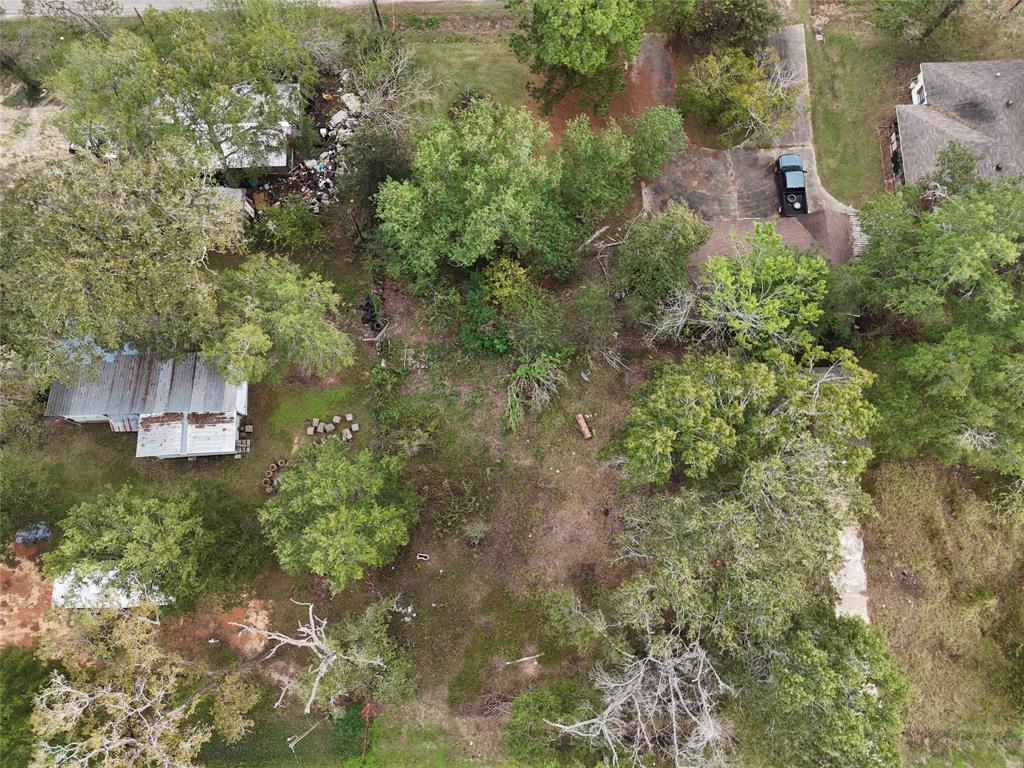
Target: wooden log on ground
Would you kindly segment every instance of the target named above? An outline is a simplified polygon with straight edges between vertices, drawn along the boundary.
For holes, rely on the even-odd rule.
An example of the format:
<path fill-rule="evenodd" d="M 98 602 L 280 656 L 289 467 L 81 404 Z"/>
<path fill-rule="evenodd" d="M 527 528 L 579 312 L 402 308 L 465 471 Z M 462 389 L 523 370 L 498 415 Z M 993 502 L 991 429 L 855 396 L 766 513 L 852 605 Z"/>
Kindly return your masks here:
<path fill-rule="evenodd" d="M 583 413 L 577 413 L 575 417 L 580 430 L 585 440 L 586 439 L 591 439 L 593 435 L 585 417 Z"/>

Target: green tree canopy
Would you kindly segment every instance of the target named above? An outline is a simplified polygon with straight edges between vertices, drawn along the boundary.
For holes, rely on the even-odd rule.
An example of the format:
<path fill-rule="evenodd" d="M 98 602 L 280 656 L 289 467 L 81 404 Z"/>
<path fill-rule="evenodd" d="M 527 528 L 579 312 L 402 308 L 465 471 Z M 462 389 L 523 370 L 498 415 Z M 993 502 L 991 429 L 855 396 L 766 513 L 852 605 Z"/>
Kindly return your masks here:
<path fill-rule="evenodd" d="M 624 75 L 625 66 L 636 55 L 642 41 L 645 25 L 652 12 L 652 0 L 612 0 L 598 4 L 581 0 L 510 0 L 507 4 L 518 16 L 518 26 L 510 40 L 511 47 L 521 61 L 529 63 L 532 72 L 545 77 L 542 84 L 531 89 L 548 111 L 569 92 L 578 89 L 582 98 L 596 103 L 599 110 L 606 109 L 611 96 L 625 86 Z"/>
<path fill-rule="evenodd" d="M 604 130 L 595 133 L 590 127 L 589 119 L 583 114 L 570 120 L 562 137 L 560 153 L 562 164 L 560 191 L 565 206 L 570 213 L 587 222 L 597 221 L 607 212 L 621 208 L 628 200 L 636 177 L 654 175 L 662 165 L 685 146 L 681 115 L 671 107 L 659 106 L 647 110 L 628 124 L 626 133 L 613 118 Z"/>
<path fill-rule="evenodd" d="M 372 700 L 379 703 L 394 704 L 406 701 L 414 687 L 412 666 L 402 649 L 389 634 L 388 629 L 393 603 L 379 599 L 355 617 L 339 623 L 332 628 L 328 640 L 328 644 L 344 656 L 374 661 L 366 664 L 339 663 L 331 665 L 317 692 L 319 704 L 324 711 L 339 712 L 339 703 L 349 700 L 363 701 Z"/>
<path fill-rule="evenodd" d="M 832 367 L 812 368 L 779 354 L 770 362 L 745 362 L 715 354 L 667 366 L 639 391 L 627 421 L 623 445 L 626 456 L 625 481 L 634 485 L 667 482 L 674 474 L 700 481 L 700 486 L 668 498 L 639 500 L 622 514 L 627 528 L 621 543 L 642 569 L 624 585 L 619 600 L 632 624 L 642 628 L 668 614 L 687 632 L 719 652 L 740 656 L 765 649 L 782 638 L 794 615 L 829 595 L 825 577 L 836 565 L 838 531 L 870 508 L 858 479 L 872 453 L 862 442 L 875 413 L 862 393 L 873 378 L 841 349 Z"/>
<path fill-rule="evenodd" d="M 209 552 L 200 514 L 194 510 L 196 499 L 187 494 L 166 498 L 145 496 L 129 485 L 116 491 L 101 494 L 95 501 L 82 503 L 71 509 L 60 525 L 63 534 L 58 547 L 44 556 L 44 571 L 50 578 L 71 573 L 83 578 L 112 572 L 117 585 L 127 590 L 153 587 L 172 599 L 194 598 L 201 590 L 200 565 Z"/>
<path fill-rule="evenodd" d="M 381 185 L 376 203 L 381 241 L 401 258 L 401 268 L 421 283 L 432 278 L 445 263 L 469 269 L 502 254 L 514 255 L 535 271 L 563 276 L 576 267 L 575 246 L 582 229 L 625 202 L 639 173 L 655 170 L 682 146 L 681 117 L 671 108 L 657 107 L 635 118 L 625 131 L 613 122 L 605 132 L 593 133 L 584 117 L 571 122 L 560 153 L 549 150 L 549 129 L 524 108 L 502 106 L 485 97 L 474 97 L 457 106 L 449 116 L 437 118 L 415 144 L 411 178 L 401 182 L 390 180 Z"/>
<path fill-rule="evenodd" d="M 287 365 L 297 364 L 320 377 L 352 363 L 354 352 L 351 340 L 331 321 L 330 314 L 337 310 L 339 299 L 331 284 L 315 274 L 305 275 L 298 266 L 283 258 L 254 253 L 240 267 L 224 271 L 219 278 L 219 332 L 204 348 L 204 355 L 221 370 L 227 380 L 235 383 L 260 380 L 269 373 L 278 372 Z"/>
<path fill-rule="evenodd" d="M 770 727 L 758 728 L 756 739 L 768 738 L 770 751 L 781 756 L 785 764 L 801 768 L 817 768 L 824 765 L 846 768 L 878 767 L 897 768 L 902 765 L 900 749 L 903 728 L 899 710 L 908 688 L 887 648 L 884 638 L 858 618 L 836 617 L 830 606 L 821 606 L 803 619 L 771 656 L 767 683 L 753 687 L 749 706 L 756 722 Z"/>
<path fill-rule="evenodd" d="M 784 244 L 771 223 L 756 225 L 755 232 L 745 237 L 745 244 L 736 244 L 735 254 L 714 256 L 709 259 L 693 291 L 677 290 L 655 326 L 654 336 L 690 334 L 705 340 L 735 344 L 739 348 L 756 353 L 769 353 L 776 349 L 796 354 L 809 350 L 815 342 L 818 324 L 824 313 L 822 305 L 827 293 L 828 265 L 816 252 L 799 252 Z"/>
<path fill-rule="evenodd" d="M 141 33 L 120 28 L 110 40 L 86 39 L 71 46 L 52 84 L 65 106 L 60 125 L 70 140 L 82 146 L 109 144 L 134 154 L 145 155 L 164 138 L 175 137 L 195 149 L 203 166 L 226 170 L 232 165 L 258 166 L 266 162 L 268 146 L 279 146 L 283 140 L 281 121 L 299 125 L 303 114 L 302 98 L 281 87 L 296 83 L 306 89 L 315 74 L 308 55 L 287 20 L 286 5 L 269 0 L 246 0 L 211 14 L 195 14 L 185 10 L 145 11 Z"/>
<path fill-rule="evenodd" d="M 212 325 L 215 293 L 206 269 L 208 253 L 232 248 L 240 241 L 236 210 L 206 187 L 194 171 L 162 152 L 141 157 L 123 157 L 117 162 L 107 162 L 86 154 L 69 163 L 52 164 L 19 176 L 13 185 L 0 191 L 0 229 L 3 239 L 0 257 L 5 308 L 2 320 L 2 342 L 40 387 L 55 379 L 71 382 L 101 357 L 103 350 L 116 350 L 126 343 L 164 353 L 202 338 Z"/>
<path fill-rule="evenodd" d="M 763 48 L 751 55 L 735 48 L 727 48 L 709 54 L 697 60 L 678 86 L 677 99 L 683 112 L 691 112 L 708 125 L 718 130 L 723 140 L 734 146 L 748 139 L 765 146 L 789 129 L 794 118 L 797 95 L 797 82 L 791 71 L 784 66 L 774 48 Z"/>
<path fill-rule="evenodd" d="M 160 623 L 152 606 L 141 606 L 130 611 L 60 613 L 54 629 L 44 639 L 43 653 L 62 662 L 66 671 L 54 672 L 36 699 L 32 722 L 37 742 L 32 764 L 36 768 L 58 768 L 71 765 L 157 765 L 169 768 L 191 768 L 203 745 L 216 733 L 225 744 L 236 743 L 253 724 L 246 716 L 259 699 L 256 690 L 235 671 L 209 668 L 195 660 L 186 660 L 166 650 L 158 641 Z"/>
<path fill-rule="evenodd" d="M 559 176 L 558 161 L 545 150 L 550 137 L 545 127 L 523 108 L 503 107 L 486 98 L 474 98 L 454 110 L 451 116 L 436 118 L 416 144 L 412 166 L 412 178 L 402 182 L 386 181 L 376 197 L 381 239 L 401 257 L 404 269 L 417 279 L 429 279 L 444 262 L 465 268 L 492 258 L 503 244 L 527 258 L 541 252 L 545 258 L 557 258 L 552 253 L 571 247 L 564 237 L 546 238 L 546 227 L 564 228 L 569 226 L 553 195 Z"/>
<path fill-rule="evenodd" d="M 656 18 L 660 25 L 670 33 L 687 39 L 705 50 L 713 50 L 728 46 L 738 47 L 750 54 L 765 44 L 769 34 L 781 25 L 782 19 L 773 0 L 658 0 Z"/>
<path fill-rule="evenodd" d="M 707 239 L 712 231 L 710 225 L 687 207 L 685 203 L 670 202 L 663 212 L 644 215 L 633 224 L 619 249 L 614 278 L 615 285 L 626 294 L 632 314 L 639 320 L 645 322 L 657 316 L 674 290 L 689 282 L 690 257 Z"/>
<path fill-rule="evenodd" d="M 648 382 L 635 390 L 622 441 L 626 462 L 624 476 L 628 485 L 666 484 L 674 475 L 699 480 L 732 467 L 743 467 L 754 457 L 769 456 L 787 446 L 794 450 L 802 438 L 814 439 L 830 467 L 837 462 L 855 475 L 862 471 L 871 452 L 860 444 L 874 420 L 874 409 L 863 399 L 863 390 L 874 378 L 858 365 L 850 352 L 836 350 L 833 365 L 817 369 L 781 354 L 770 362 L 747 361 L 715 354 L 689 359 L 685 365 L 667 364 Z"/>
<path fill-rule="evenodd" d="M 881 374 L 874 396 L 883 414 L 874 439 L 881 451 L 899 456 L 926 449 L 948 462 L 961 461 L 1020 477 L 1024 475 L 1024 395 L 1020 383 L 1024 370 L 1024 288 L 1020 267 L 1024 253 L 1024 190 L 1016 180 L 982 181 L 968 173 L 963 150 L 954 145 L 940 154 L 939 168 L 934 182 L 904 186 L 863 206 L 861 224 L 870 241 L 858 261 L 842 269 L 847 302 L 843 313 L 867 315 L 859 325 L 881 325 L 884 331 L 863 357 Z"/>
<path fill-rule="evenodd" d="M 341 591 L 349 583 L 360 578 L 365 567 L 385 565 L 408 540 L 408 527 L 416 518 L 415 497 L 399 484 L 398 477 L 403 465 L 401 457 L 377 455 L 365 449 L 354 453 L 339 439 L 331 439 L 324 444 L 304 447 L 283 475 L 279 493 L 258 511 L 265 536 L 285 570 L 294 573 L 307 569 L 323 576 L 334 593 Z"/>
<path fill-rule="evenodd" d="M 714 492 L 684 491 L 676 496 L 637 501 L 622 513 L 626 529 L 621 542 L 625 553 L 641 567 L 618 591 L 624 620 L 637 628 L 668 614 L 691 636 L 699 636 L 708 647 L 735 658 L 752 659 L 783 637 L 795 615 L 832 596 L 824 575 L 836 569 L 838 533 L 867 502 L 856 487 L 856 479 L 825 465 L 820 451 L 806 444 L 799 454 L 781 454 L 751 463 L 751 478 L 734 487 Z"/>

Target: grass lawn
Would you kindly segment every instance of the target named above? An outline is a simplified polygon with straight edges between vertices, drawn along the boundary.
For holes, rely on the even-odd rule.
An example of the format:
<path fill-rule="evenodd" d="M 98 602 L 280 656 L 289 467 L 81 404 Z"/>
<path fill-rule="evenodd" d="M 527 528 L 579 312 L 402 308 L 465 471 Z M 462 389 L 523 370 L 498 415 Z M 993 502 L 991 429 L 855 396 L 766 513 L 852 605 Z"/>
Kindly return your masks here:
<path fill-rule="evenodd" d="M 912 77 L 917 68 L 911 62 L 901 62 L 898 55 L 901 47 L 897 42 L 859 23 L 848 21 L 837 21 L 827 26 L 823 43 L 816 40 L 812 30 L 807 32 L 808 60 L 811 76 L 811 106 L 819 173 L 826 188 L 842 201 L 856 205 L 883 190 L 881 159 L 875 129 L 890 120 L 902 86 Z"/>
<path fill-rule="evenodd" d="M 417 60 L 438 84 L 432 103 L 436 112 L 442 112 L 464 92 L 481 91 L 488 93 L 502 104 L 523 105 L 527 98 L 525 87 L 529 73 L 527 66 L 518 62 L 503 39 L 477 39 L 453 36 L 417 44 Z"/>
<path fill-rule="evenodd" d="M 912 463 L 881 463 L 866 476 L 866 487 L 873 496 L 878 515 L 865 524 L 865 548 L 873 623 L 885 636 L 912 689 L 904 713 L 909 743 L 940 765 L 958 765 L 959 758 L 945 756 L 941 751 L 945 746 L 988 753 L 1013 744 L 1022 737 L 1020 713 L 1014 704 L 1010 678 L 1013 665 L 1010 655 L 1024 628 L 1020 574 L 1024 568 L 1024 527 L 1000 515 L 969 476 L 929 463 Z M 990 765 L 983 761 L 968 761 L 966 765 Z"/>

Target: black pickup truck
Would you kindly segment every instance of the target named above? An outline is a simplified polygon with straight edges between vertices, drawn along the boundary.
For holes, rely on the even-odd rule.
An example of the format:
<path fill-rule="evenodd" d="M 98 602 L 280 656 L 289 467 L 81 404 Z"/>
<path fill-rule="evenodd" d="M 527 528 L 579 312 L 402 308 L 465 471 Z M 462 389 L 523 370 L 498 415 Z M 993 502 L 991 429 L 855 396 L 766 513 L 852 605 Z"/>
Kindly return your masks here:
<path fill-rule="evenodd" d="M 775 178 L 779 196 L 779 213 L 784 216 L 802 215 L 808 213 L 805 180 L 806 171 L 803 170 L 801 156 L 794 154 L 784 154 L 777 159 L 774 166 Z"/>

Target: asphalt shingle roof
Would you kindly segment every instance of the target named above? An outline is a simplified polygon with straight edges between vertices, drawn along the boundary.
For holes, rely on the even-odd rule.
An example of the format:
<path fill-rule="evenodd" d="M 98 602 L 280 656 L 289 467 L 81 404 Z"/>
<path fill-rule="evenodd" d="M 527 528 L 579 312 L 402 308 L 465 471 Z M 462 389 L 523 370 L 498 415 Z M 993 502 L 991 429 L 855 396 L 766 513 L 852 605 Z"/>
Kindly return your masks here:
<path fill-rule="evenodd" d="M 951 140 L 959 141 L 978 158 L 977 168 L 980 175 L 987 177 L 1024 174 L 1024 59 L 991 61 L 923 63 L 921 69 L 927 103 L 919 105 L 900 105 L 896 108 L 905 176 L 910 183 L 918 181 L 934 172 L 938 154 Z"/>

